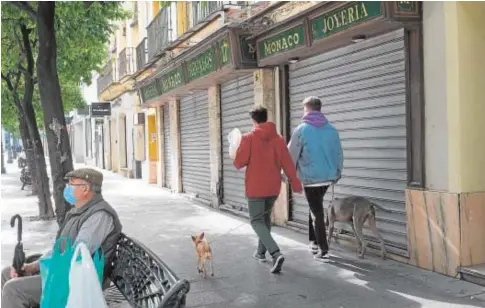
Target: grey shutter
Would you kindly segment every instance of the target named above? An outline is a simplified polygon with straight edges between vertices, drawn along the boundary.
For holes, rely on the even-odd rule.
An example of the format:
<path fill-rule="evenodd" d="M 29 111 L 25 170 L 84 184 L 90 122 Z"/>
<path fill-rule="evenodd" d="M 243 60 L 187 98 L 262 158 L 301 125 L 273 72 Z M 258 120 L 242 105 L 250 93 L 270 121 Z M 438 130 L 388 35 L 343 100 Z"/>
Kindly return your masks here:
<path fill-rule="evenodd" d="M 182 99 L 180 103 L 180 119 L 182 163 L 182 181 L 183 191 L 188 194 L 194 195 L 202 200 L 210 202 L 210 156 L 209 133 L 209 114 L 207 90 Z"/>
<path fill-rule="evenodd" d="M 164 141 L 164 155 L 165 177 L 165 186 L 170 189 L 172 186 L 171 181 L 172 183 L 172 172 L 171 167 L 172 169 L 171 158 L 172 154 L 171 149 L 170 126 L 170 108 L 168 103 L 163 106 L 163 129 L 164 137 L 163 135 Z"/>
<path fill-rule="evenodd" d="M 247 211 L 247 203 L 245 193 L 245 174 L 244 170 L 237 170 L 234 166 L 228 151 L 229 145 L 227 137 L 231 130 L 238 128 L 242 134 L 249 132 L 252 128 L 252 122 L 249 116 L 249 111 L 254 104 L 253 75 L 248 75 L 236 79 L 227 83 L 221 85 L 221 126 L 223 153 L 223 204 L 230 206 L 236 209 Z"/>
<path fill-rule="evenodd" d="M 407 223 L 405 203 L 406 173 L 406 103 L 405 58 L 403 29 L 366 40 L 366 41 L 319 55 L 290 66 L 290 107 L 292 132 L 300 124 L 303 111 L 302 101 L 305 97 L 313 95 L 320 97 L 323 103 L 322 110 L 339 131 L 344 153 L 344 164 L 343 177 L 335 188 L 335 197 L 354 195 L 366 197 L 391 212 L 377 210 L 377 225 L 389 249 L 397 253 L 407 254 Z M 292 219 L 308 225 L 308 206 L 304 197 L 293 195 Z M 331 200 L 331 189 L 325 196 L 325 206 Z M 370 233 L 366 230 L 365 234 L 373 239 Z M 345 223 L 346 230 L 351 230 Z"/>

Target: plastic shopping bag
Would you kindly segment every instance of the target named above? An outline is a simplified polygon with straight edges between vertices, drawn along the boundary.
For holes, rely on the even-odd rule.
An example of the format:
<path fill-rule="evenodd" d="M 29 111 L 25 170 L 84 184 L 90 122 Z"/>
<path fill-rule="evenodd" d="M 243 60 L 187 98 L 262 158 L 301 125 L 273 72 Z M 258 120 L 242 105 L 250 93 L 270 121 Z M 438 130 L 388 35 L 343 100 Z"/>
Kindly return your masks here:
<path fill-rule="evenodd" d="M 44 256 L 39 260 L 40 264 L 40 271 L 42 283 L 42 291 L 40 307 L 43 308 L 65 308 L 69 294 L 69 276 L 72 259 L 74 255 L 74 249 L 70 237 L 59 237 L 54 246 L 51 255 Z M 94 255 L 94 261 L 99 281 L 102 282 L 103 278 L 104 264 L 104 254 L 98 250 Z"/>
<path fill-rule="evenodd" d="M 80 243 L 76 248 L 71 261 L 69 276 L 69 288 L 70 290 L 67 302 L 66 308 L 102 308 L 107 306 L 103 293 L 99 276 L 97 269 L 88 249 L 84 243 Z"/>
<path fill-rule="evenodd" d="M 66 237 L 61 237 L 56 241 L 51 254 L 43 257 L 39 260 L 40 266 L 40 271 L 42 283 L 42 293 L 40 305 L 41 308 L 64 308 L 66 303 L 69 292 L 68 275 L 73 252 L 70 238 Z M 64 242 L 62 254 L 60 245 Z"/>
<path fill-rule="evenodd" d="M 234 159 L 237 151 L 240 145 L 242 137 L 242 135 L 239 129 L 238 128 L 234 128 L 228 135 L 229 149 L 229 153 L 230 157 Z"/>

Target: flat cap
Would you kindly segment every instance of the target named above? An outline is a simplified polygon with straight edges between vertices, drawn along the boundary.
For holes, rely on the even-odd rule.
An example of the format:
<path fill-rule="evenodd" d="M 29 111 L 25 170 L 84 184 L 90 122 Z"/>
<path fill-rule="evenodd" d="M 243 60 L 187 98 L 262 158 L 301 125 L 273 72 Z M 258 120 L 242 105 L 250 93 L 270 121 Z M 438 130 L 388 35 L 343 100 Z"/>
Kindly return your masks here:
<path fill-rule="evenodd" d="M 66 179 L 73 178 L 81 179 L 87 181 L 88 183 L 97 185 L 101 186 L 103 181 L 103 174 L 100 172 L 91 168 L 81 168 L 68 172 L 65 177 Z"/>

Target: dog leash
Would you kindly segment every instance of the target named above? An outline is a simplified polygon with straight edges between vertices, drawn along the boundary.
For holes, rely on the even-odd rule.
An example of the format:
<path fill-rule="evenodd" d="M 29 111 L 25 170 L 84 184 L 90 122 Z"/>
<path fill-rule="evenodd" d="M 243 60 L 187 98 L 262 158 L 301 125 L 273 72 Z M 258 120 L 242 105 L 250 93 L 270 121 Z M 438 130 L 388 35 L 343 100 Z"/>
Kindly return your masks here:
<path fill-rule="evenodd" d="M 215 242 L 222 237 L 227 235 L 236 230 L 242 227 L 247 225 L 247 222 L 242 222 L 242 223 L 222 234 L 215 239 L 209 242 L 209 244 L 211 244 Z M 253 220 L 272 212 L 273 208 L 272 209 L 259 214 L 254 217 Z"/>

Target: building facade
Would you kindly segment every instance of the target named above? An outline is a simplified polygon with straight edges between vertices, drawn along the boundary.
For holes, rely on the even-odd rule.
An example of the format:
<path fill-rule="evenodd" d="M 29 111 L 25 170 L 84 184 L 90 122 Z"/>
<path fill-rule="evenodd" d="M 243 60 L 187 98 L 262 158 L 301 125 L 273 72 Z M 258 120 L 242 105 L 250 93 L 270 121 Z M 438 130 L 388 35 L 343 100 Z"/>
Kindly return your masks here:
<path fill-rule="evenodd" d="M 474 266 L 485 263 L 485 243 L 479 237 L 485 230 L 485 196 L 483 123 L 478 116 L 484 114 L 484 79 L 480 72 L 485 52 L 484 3 L 381 1 L 332 2 L 301 1 L 295 2 L 220 3 L 213 7 L 199 2 L 172 2 L 166 9 L 138 1 L 138 24 L 142 29 L 115 49 L 145 45 L 146 54 L 140 58 L 139 47 L 135 49 L 137 63 L 132 73 L 124 79 L 119 75 L 107 86 L 101 87 L 99 101 L 123 102 L 104 125 L 111 130 L 111 163 L 113 171 L 120 171 L 125 164 L 132 172 L 140 166 L 142 177 L 149 182 L 185 195 L 212 207 L 247 217 L 243 171 L 236 171 L 228 154 L 227 134 L 235 127 L 246 133 L 253 127 L 247 112 L 255 103 L 266 106 L 280 133 L 288 140 L 303 115 L 302 99 L 314 94 L 323 100 L 323 111 L 340 132 L 345 158 L 343 177 L 335 188 L 335 197 L 354 195 L 367 197 L 385 209 L 377 212 L 377 224 L 392 258 L 451 276 L 474 275 Z M 284 182 L 272 216 L 276 224 L 305 231 L 308 227 L 308 207 L 304 197 L 292 194 L 288 184 Z M 342 225 L 341 238 L 352 239 L 352 230 Z M 366 229 L 371 248 L 376 247 L 376 239 Z M 134 118 L 131 123 L 116 114 Z M 153 17 L 142 22 L 140 15 Z M 117 44 L 125 40 L 118 36 Z"/>

